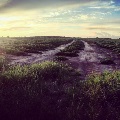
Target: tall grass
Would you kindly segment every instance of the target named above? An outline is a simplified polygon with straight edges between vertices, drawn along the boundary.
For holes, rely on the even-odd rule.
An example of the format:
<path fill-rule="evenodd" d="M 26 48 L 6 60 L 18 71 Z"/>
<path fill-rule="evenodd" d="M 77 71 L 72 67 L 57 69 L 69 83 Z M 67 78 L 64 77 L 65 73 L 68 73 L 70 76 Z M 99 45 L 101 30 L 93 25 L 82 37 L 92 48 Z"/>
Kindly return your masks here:
<path fill-rule="evenodd" d="M 45 119 L 49 119 L 56 118 L 60 119 L 60 117 L 64 117 L 59 115 L 59 113 L 61 114 L 64 112 L 59 107 L 66 103 L 66 99 L 67 99 L 65 91 L 66 90 L 66 86 L 69 87 L 73 85 L 77 81 L 79 77 L 77 78 L 73 77 L 79 73 L 66 65 L 54 62 L 45 62 L 41 64 L 34 64 L 30 66 L 19 66 L 11 67 L 10 69 L 3 72 L 0 77 L 0 114 L 1 118 L 3 117 L 6 119 L 40 119 L 38 118 Z"/>
<path fill-rule="evenodd" d="M 7 60 L 6 57 L 4 55 L 0 55 L 0 71 L 4 71 L 7 66 L 8 62 L 8 58 Z"/>
<path fill-rule="evenodd" d="M 11 119 L 11 120 L 16 119 L 25 120 L 119 120 L 120 118 L 120 71 L 109 72 L 105 72 L 101 74 L 95 74 L 89 75 L 85 81 L 81 81 L 80 73 L 67 65 L 56 62 L 44 62 L 40 64 L 35 64 L 28 66 L 16 66 L 12 67 L 5 71 L 1 73 L 0 78 L 0 118 Z"/>
<path fill-rule="evenodd" d="M 87 114 L 87 118 L 91 120 L 108 120 L 119 120 L 120 118 L 120 100 L 119 102 L 120 96 L 120 71 L 108 72 L 107 71 L 101 74 L 94 74 L 88 77 L 88 80 L 83 83 L 82 86 L 82 90 L 84 94 L 83 98 L 84 97 L 86 98 L 85 101 L 86 106 L 87 106 L 84 112 Z"/>

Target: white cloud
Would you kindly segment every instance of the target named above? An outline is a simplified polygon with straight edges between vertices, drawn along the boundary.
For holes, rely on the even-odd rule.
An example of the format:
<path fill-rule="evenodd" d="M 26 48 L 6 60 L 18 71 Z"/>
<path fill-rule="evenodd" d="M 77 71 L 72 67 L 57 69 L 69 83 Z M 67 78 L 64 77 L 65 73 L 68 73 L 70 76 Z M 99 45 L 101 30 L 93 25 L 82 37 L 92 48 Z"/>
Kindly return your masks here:
<path fill-rule="evenodd" d="M 89 18 L 88 15 L 80 15 L 80 19 L 83 20 L 87 20 Z"/>
<path fill-rule="evenodd" d="M 119 9 L 118 7 L 113 10 L 115 11 L 120 11 L 120 7 Z"/>
<path fill-rule="evenodd" d="M 109 10 L 114 10 L 119 8 L 119 6 L 115 6 L 114 2 L 115 3 L 114 1 L 107 1 L 101 2 L 102 1 L 98 2 L 89 7 L 91 9 L 99 9 L 97 10 L 102 9 L 100 10 L 104 9 Z"/>
<path fill-rule="evenodd" d="M 65 4 L 70 0 L 64 0 L 66 1 L 64 6 L 59 7 L 58 8 L 56 4 L 56 7 L 48 8 L 40 8 L 36 7 L 36 9 L 31 9 L 25 10 L 28 8 L 24 9 L 18 9 L 18 8 L 2 14 L 1 12 L 0 17 L 0 22 L 1 20 L 0 27 L 0 32 L 1 36 L 3 35 L 7 35 L 9 34 L 18 36 L 25 35 L 55 35 L 76 36 L 86 36 L 84 37 L 90 36 L 95 37 L 98 35 L 95 33 L 100 33 L 102 37 L 103 36 L 109 37 L 118 36 L 119 36 L 119 31 L 120 31 L 119 27 L 120 23 L 120 18 L 118 15 L 117 18 L 113 18 L 113 13 L 115 10 L 118 11 L 120 10 L 117 6 L 115 6 L 113 1 L 109 0 L 105 1 L 96 0 L 84 0 L 86 1 L 80 0 L 74 0 L 76 1 L 71 0 L 69 5 Z M 59 0 L 51 0 L 53 1 L 51 2 L 56 1 L 62 2 Z M 52 6 L 52 3 L 50 3 L 50 6 Z M 74 5 L 71 4 L 73 1 Z M 75 4 L 78 2 L 80 4 Z M 21 1 L 25 2 L 24 1 L 24 0 L 21 0 Z M 25 0 L 25 1 L 29 1 L 30 0 Z M 110 34 L 105 34 L 105 33 L 109 33 Z M 19 2 L 20 0 L 16 0 Z M 45 3 L 43 0 L 41 1 Z M 39 0 L 36 1 L 40 2 Z M 31 1 L 35 2 L 32 0 L 31 0 Z M 49 7 L 48 3 L 47 4 Z"/>
<path fill-rule="evenodd" d="M 96 32 L 96 36 L 104 38 L 112 38 L 116 39 L 120 38 L 120 36 L 118 36 L 105 32 Z"/>

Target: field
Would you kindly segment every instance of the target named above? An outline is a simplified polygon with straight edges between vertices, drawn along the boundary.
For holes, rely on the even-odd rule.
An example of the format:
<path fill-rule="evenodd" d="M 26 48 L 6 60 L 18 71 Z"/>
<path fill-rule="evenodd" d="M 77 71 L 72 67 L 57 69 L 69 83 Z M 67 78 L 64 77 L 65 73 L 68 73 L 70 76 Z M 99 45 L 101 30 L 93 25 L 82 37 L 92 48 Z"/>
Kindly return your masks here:
<path fill-rule="evenodd" d="M 23 38 L 19 37 L 17 38 L 0 38 L 0 51 L 1 55 L 0 60 L 0 118 L 6 120 L 119 120 L 120 118 L 120 55 L 120 40 L 107 39 L 103 38 L 97 38 L 91 39 L 83 38 L 51 37 L 25 37 Z M 18 64 L 11 64 L 12 61 L 18 61 Z M 35 62 L 39 58 L 40 56 L 42 60 Z M 34 57 L 36 55 L 39 57 Z"/>
<path fill-rule="evenodd" d="M 120 54 L 120 39 L 113 40 L 107 39 L 109 40 L 106 40 L 102 39 L 104 40 L 100 39 L 102 40 L 97 40 L 96 44 L 101 47 L 106 48 L 112 50 L 112 51 L 117 53 Z"/>
<path fill-rule="evenodd" d="M 17 55 L 18 56 L 23 55 L 27 55 L 27 53 L 41 53 L 41 51 L 45 51 L 47 50 L 54 49 L 54 48 L 59 46 L 63 44 L 66 44 L 71 41 L 71 38 L 66 38 L 62 37 L 58 39 L 56 38 L 49 38 L 33 37 L 25 37 L 23 38 L 19 37 L 17 38 L 0 38 L 1 50 L 5 52 L 7 54 Z"/>

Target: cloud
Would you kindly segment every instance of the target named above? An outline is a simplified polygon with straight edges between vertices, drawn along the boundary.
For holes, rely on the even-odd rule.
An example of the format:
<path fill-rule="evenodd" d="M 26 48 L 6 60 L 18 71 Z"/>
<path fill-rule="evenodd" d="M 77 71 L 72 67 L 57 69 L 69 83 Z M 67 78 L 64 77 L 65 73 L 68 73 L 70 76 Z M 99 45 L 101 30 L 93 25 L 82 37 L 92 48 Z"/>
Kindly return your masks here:
<path fill-rule="evenodd" d="M 3 10 L 11 8 L 28 9 L 40 8 L 51 7 L 56 7 L 69 5 L 73 5 L 78 4 L 82 5 L 87 3 L 99 1 L 100 0 L 4 0 L 7 2 L 2 2 L 1 0 L 0 4 L 1 2 L 0 10 Z"/>
<path fill-rule="evenodd" d="M 0 7 L 6 4 L 7 4 L 8 0 L 3 0 L 5 1 L 1 0 L 0 1 Z"/>
<path fill-rule="evenodd" d="M 120 36 L 118 36 L 111 34 L 107 32 L 96 32 L 96 34 L 95 32 L 96 36 L 104 38 L 114 38 L 112 39 L 120 38 Z"/>
<path fill-rule="evenodd" d="M 89 6 L 90 9 L 97 10 L 102 10 L 106 11 L 104 10 L 115 11 L 120 11 L 120 2 L 118 2 L 114 0 L 115 1 L 111 0 L 107 0 L 109 1 L 99 2 L 100 4 L 97 3 L 92 5 L 93 6 Z M 118 3 L 119 3 L 119 4 L 118 5 Z"/>
<path fill-rule="evenodd" d="M 94 27 L 97 29 L 101 28 L 100 29 L 106 29 L 106 28 L 109 28 L 109 26 L 111 27 L 112 26 L 113 27 L 114 26 L 114 28 L 116 27 L 117 29 L 120 26 L 120 19 L 119 18 L 111 18 L 111 20 L 105 19 L 104 21 L 96 21 L 91 23 L 91 26 L 94 28 Z M 95 26 L 98 26 L 98 27 L 95 27 Z M 104 28 L 104 26 L 107 26 Z M 100 26 L 100 27 L 99 27 Z M 92 28 L 91 28 L 92 29 Z"/>
<path fill-rule="evenodd" d="M 22 30 L 27 30 L 31 28 L 32 27 L 12 27 L 10 28 L 5 28 L 1 30 L 6 31 L 10 31 L 13 30 L 11 31 Z"/>
<path fill-rule="evenodd" d="M 111 31 L 120 31 L 120 28 L 114 27 L 100 27 L 94 26 L 96 27 L 89 27 L 86 29 L 93 30 L 98 30 Z"/>
<path fill-rule="evenodd" d="M 86 29 L 93 30 L 105 30 L 109 28 L 104 27 L 89 27 Z"/>
<path fill-rule="evenodd" d="M 95 36 L 95 37 L 99 34 L 98 38 L 100 36 L 110 36 L 110 38 L 112 33 L 114 36 L 118 36 L 120 33 L 120 29 L 119 27 L 120 23 L 120 19 L 119 6 L 116 5 L 113 1 L 114 0 L 0 0 L 0 34 L 2 35 L 6 35 L 10 34 L 12 36 L 17 35 L 15 36 L 28 35 L 53 35 L 84 36 Z M 96 31 L 98 34 L 95 34 Z M 101 33 L 101 32 L 105 32 L 105 33 Z M 108 34 L 104 34 L 106 33 L 110 33 Z"/>

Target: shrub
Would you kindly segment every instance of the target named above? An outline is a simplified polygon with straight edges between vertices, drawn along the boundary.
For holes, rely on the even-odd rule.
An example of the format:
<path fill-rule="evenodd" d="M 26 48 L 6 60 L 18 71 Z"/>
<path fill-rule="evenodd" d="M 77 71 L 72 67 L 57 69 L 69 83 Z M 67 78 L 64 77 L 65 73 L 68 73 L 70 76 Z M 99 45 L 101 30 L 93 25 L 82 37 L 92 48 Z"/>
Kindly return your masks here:
<path fill-rule="evenodd" d="M 50 120 L 48 119 L 57 120 L 102 120 L 119 120 L 120 116 L 120 71 L 106 72 L 99 74 L 95 73 L 91 75 L 89 75 L 85 81 L 80 81 L 80 73 L 67 65 L 56 62 L 51 62 L 47 61 L 40 64 L 35 64 L 28 66 L 16 66 L 12 67 L 5 71 L 1 73 L 0 78 L 0 118 L 22 120 L 26 120 L 24 119 L 30 120 Z"/>
<path fill-rule="evenodd" d="M 3 72 L 0 77 L 0 112 L 1 118 L 3 117 L 6 119 L 33 119 L 38 119 L 38 118 L 46 120 L 56 118 L 60 119 L 60 117 L 63 113 L 62 109 L 61 108 L 65 102 L 68 96 L 65 91 L 66 87 L 65 88 L 66 85 L 71 86 L 76 83 L 76 82 L 79 77 L 77 78 L 73 76 L 76 72 L 77 75 L 79 73 L 67 65 L 58 63 L 56 62 L 44 62 L 41 64 L 35 64 L 28 66 L 15 66 L 10 68 L 10 69 Z M 61 106 L 60 108 L 58 108 L 59 104 Z"/>
<path fill-rule="evenodd" d="M 6 56 L 0 56 L 0 71 L 5 69 L 7 67 L 8 61 L 5 57 Z"/>

